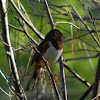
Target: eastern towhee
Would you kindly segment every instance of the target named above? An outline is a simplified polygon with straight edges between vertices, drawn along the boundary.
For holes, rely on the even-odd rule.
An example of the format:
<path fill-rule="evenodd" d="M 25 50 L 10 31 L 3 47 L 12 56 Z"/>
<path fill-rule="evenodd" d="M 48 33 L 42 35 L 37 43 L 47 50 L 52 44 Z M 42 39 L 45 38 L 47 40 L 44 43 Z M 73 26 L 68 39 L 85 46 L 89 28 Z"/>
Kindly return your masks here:
<path fill-rule="evenodd" d="M 36 51 L 32 59 L 31 65 L 35 66 L 34 67 L 34 70 L 31 77 L 30 78 L 27 85 L 26 90 L 26 91 L 30 90 L 30 84 L 33 83 L 33 85 L 35 81 L 40 72 L 40 69 L 45 65 L 40 55 L 40 54 L 47 60 L 49 65 L 51 65 L 55 63 L 56 61 L 57 63 L 57 61 L 61 55 L 63 50 L 63 43 L 62 38 L 64 37 L 60 31 L 56 29 L 51 30 L 48 34 L 47 34 L 45 38 L 40 44 L 37 49 L 40 53 L 39 55 Z M 34 82 L 31 81 L 34 80 Z"/>

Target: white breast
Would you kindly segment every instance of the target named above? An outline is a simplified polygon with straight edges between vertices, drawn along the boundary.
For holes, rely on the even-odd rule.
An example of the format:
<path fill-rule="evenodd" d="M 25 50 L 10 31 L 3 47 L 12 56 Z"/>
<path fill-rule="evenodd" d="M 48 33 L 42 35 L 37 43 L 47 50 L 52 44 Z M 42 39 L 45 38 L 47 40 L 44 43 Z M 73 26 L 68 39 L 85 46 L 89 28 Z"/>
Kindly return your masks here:
<path fill-rule="evenodd" d="M 51 42 L 49 42 L 49 47 L 44 55 L 45 59 L 47 60 L 50 65 L 54 63 L 58 60 L 62 53 L 63 49 L 59 50 L 58 50 L 53 46 Z"/>

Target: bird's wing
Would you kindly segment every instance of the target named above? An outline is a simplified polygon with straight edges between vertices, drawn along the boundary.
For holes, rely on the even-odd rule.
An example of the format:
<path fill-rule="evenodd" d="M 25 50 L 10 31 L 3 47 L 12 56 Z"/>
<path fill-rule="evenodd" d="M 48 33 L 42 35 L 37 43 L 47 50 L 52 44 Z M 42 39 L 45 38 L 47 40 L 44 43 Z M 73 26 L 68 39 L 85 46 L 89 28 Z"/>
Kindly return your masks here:
<path fill-rule="evenodd" d="M 44 40 L 40 43 L 40 44 L 37 49 L 41 54 L 43 57 L 43 55 L 49 46 L 49 42 Z M 36 51 L 32 58 L 31 65 L 35 62 L 33 61 L 36 61 L 37 59 L 37 62 L 40 57 L 40 53 L 39 55 Z"/>

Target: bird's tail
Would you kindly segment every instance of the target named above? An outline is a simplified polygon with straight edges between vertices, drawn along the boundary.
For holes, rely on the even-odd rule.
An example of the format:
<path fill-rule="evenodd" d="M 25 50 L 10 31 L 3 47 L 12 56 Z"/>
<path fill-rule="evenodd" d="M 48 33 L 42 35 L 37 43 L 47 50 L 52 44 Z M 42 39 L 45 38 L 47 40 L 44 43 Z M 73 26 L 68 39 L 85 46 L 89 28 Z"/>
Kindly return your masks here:
<path fill-rule="evenodd" d="M 37 72 L 34 70 L 31 77 L 30 78 L 28 82 L 26 87 L 26 91 L 33 90 L 34 87 L 37 82 L 37 81 L 39 77 L 40 72 Z"/>

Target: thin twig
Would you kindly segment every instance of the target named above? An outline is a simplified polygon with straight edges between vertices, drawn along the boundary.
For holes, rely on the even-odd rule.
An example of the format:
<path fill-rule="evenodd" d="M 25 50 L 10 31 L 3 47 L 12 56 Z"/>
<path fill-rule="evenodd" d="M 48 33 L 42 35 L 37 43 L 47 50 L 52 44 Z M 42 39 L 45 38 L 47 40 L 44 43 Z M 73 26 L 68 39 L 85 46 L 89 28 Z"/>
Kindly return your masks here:
<path fill-rule="evenodd" d="M 91 86 L 89 82 L 88 82 L 80 76 L 67 65 L 64 63 L 63 63 L 65 68 L 67 68 L 75 77 L 83 83 L 88 87 L 90 87 Z"/>
<path fill-rule="evenodd" d="M 97 55 L 92 56 L 88 56 L 78 57 L 72 58 L 64 59 L 64 62 L 69 61 L 76 60 L 87 59 L 91 58 L 95 58 L 99 56 L 99 53 L 95 54 Z"/>
<path fill-rule="evenodd" d="M 58 100 L 61 100 L 61 98 L 57 88 L 56 83 L 54 79 L 54 77 L 51 71 L 47 61 L 45 59 L 35 47 L 31 42 L 30 42 L 34 50 L 41 56 L 44 63 L 47 69 L 52 82 L 53 86 L 55 90 L 56 94 Z"/>
<path fill-rule="evenodd" d="M 14 16 L 17 20 L 22 28 L 24 33 L 25 33 L 25 36 L 26 34 L 30 41 L 31 41 L 37 45 L 39 45 L 36 40 L 31 37 L 30 35 L 25 29 L 22 25 L 19 19 L 15 16 Z"/>
<path fill-rule="evenodd" d="M 30 63 L 33 52 L 33 48 L 31 51 L 31 52 L 27 65 L 26 69 L 22 78 L 21 83 L 21 85 L 25 77 Z"/>
<path fill-rule="evenodd" d="M 60 68 L 60 72 L 61 80 L 62 84 L 61 82 L 62 86 L 62 90 L 63 100 L 67 100 L 67 94 L 66 83 L 64 70 L 63 59 L 62 55 L 59 60 Z"/>
<path fill-rule="evenodd" d="M 14 2 L 12 1 L 14 0 L 9 0 L 12 5 L 15 9 L 22 19 L 23 21 L 24 19 L 24 21 L 36 34 L 39 38 L 44 39 L 44 36 L 36 29 L 34 25 L 27 20 L 22 13 L 18 8 Z"/>
<path fill-rule="evenodd" d="M 75 12 L 78 16 L 80 20 L 85 26 L 89 32 L 91 31 L 90 27 L 86 24 L 82 18 L 73 5 L 71 5 L 71 6 Z M 91 33 L 91 35 L 95 41 L 98 45 L 99 47 L 100 45 L 100 44 L 96 37 L 95 37 L 93 33 Z"/>
<path fill-rule="evenodd" d="M 97 52 L 99 51 L 88 49 L 76 49 L 75 51 L 74 49 L 73 52 L 84 51 Z M 64 53 L 68 53 L 72 52 L 72 50 L 67 51 L 63 52 L 64 55 Z"/>
<path fill-rule="evenodd" d="M 87 10 L 90 16 L 89 17 L 94 26 L 95 29 L 98 36 L 98 39 L 100 43 L 100 40 L 98 30 L 96 26 L 95 19 L 92 14 L 88 7 L 86 7 L 82 1 L 83 0 L 80 0 L 81 3 L 86 11 L 87 13 Z M 99 44 L 99 46 L 100 46 L 100 45 Z"/>
<path fill-rule="evenodd" d="M 8 94 L 5 90 L 4 92 L 4 88 L 3 90 L 0 86 L 0 90 L 5 94 L 10 97 L 13 97 L 13 95 Z"/>
<path fill-rule="evenodd" d="M 10 91 L 19 99 L 16 92 L 15 88 L 11 85 L 9 81 L 4 74 L 0 68 L 0 73 L 6 81 L 7 84 Z M 18 95 L 20 95 L 19 92 Z M 13 90 L 12 91 L 12 89 L 13 89 Z M 10 96 L 10 95 L 9 94 L 9 96 Z"/>
<path fill-rule="evenodd" d="M 21 88 L 19 76 L 16 64 L 13 51 L 12 48 L 10 48 L 11 46 L 10 38 L 9 33 L 8 20 L 7 11 L 6 4 L 6 0 L 0 0 L 0 6 L 1 16 L 2 30 L 2 35 L 3 41 L 9 45 L 10 47 L 9 47 L 5 45 L 5 48 L 7 56 L 8 59 L 7 59 L 9 63 L 10 68 L 13 80 L 14 85 L 16 90 L 16 94 L 20 100 L 24 99 L 27 100 L 27 99 L 22 87 Z"/>
<path fill-rule="evenodd" d="M 73 25 L 75 28 L 80 29 L 79 27 L 74 24 L 70 22 L 62 21 L 58 22 L 53 23 L 55 24 L 65 23 L 68 24 Z"/>
<path fill-rule="evenodd" d="M 100 88 L 100 53 L 99 51 L 99 56 L 97 68 L 96 72 L 95 79 L 93 87 L 92 99 L 96 97 L 97 96 L 98 96 Z M 96 100 L 98 99 L 93 99 Z"/>
<path fill-rule="evenodd" d="M 74 34 L 73 35 L 77 38 L 78 37 L 83 42 L 90 46 L 96 50 L 98 49 L 94 46 L 88 42 L 86 42 L 84 39 L 81 38 L 81 37 L 79 37 Z M 57 27 L 65 31 L 66 32 L 72 34 L 65 29 L 58 26 Z M 68 41 L 73 39 L 68 39 Z M 92 30 L 90 31 L 90 34 Z M 67 42 L 67 40 L 64 41 L 65 42 L 66 41 Z M 85 36 L 83 35 L 83 36 Z M 74 38 L 73 38 L 74 39 Z"/>
<path fill-rule="evenodd" d="M 17 28 L 16 26 L 9 24 L 9 27 L 14 28 L 14 29 L 19 31 L 24 32 L 24 30 L 20 28 Z"/>
<path fill-rule="evenodd" d="M 49 7 L 47 1 L 48 0 L 44 0 L 44 4 L 46 9 L 49 20 L 51 27 L 51 29 L 54 29 L 55 28 L 52 16 L 50 12 Z M 61 98 L 57 88 L 56 85 L 53 75 L 50 70 L 49 66 L 46 66 L 51 78 L 52 82 L 53 85 L 56 93 L 57 97 L 58 100 L 61 100 Z M 46 62 L 45 61 L 45 63 L 46 63 Z M 66 98 L 66 100 L 67 100 L 67 99 Z"/>
<path fill-rule="evenodd" d="M 54 24 L 52 16 L 50 12 L 49 6 L 48 5 L 47 0 L 44 0 L 44 4 L 46 9 L 49 20 L 51 27 L 51 29 L 54 29 Z"/>
<path fill-rule="evenodd" d="M 89 96 L 88 95 L 92 89 L 93 87 L 93 83 L 85 92 L 79 99 L 79 100 L 83 100 L 87 97 L 85 96 Z"/>
<path fill-rule="evenodd" d="M 89 62 L 92 69 L 95 74 L 95 69 L 93 64 L 91 58 L 89 58 Z M 87 47 L 85 43 L 83 43 L 85 49 L 87 49 Z M 86 51 L 87 56 L 90 56 L 88 51 Z"/>

